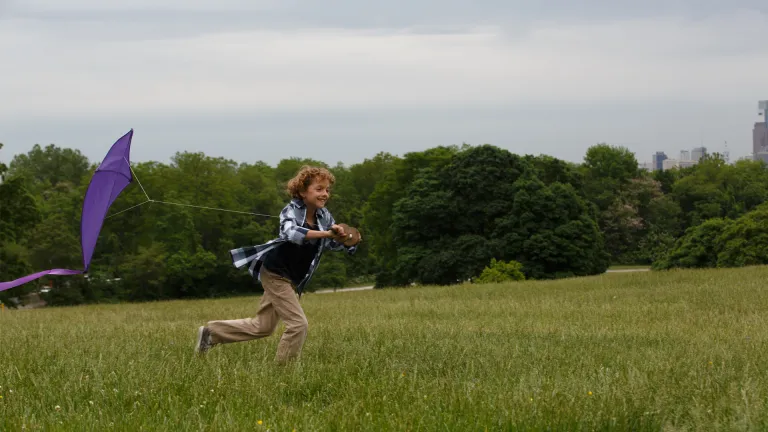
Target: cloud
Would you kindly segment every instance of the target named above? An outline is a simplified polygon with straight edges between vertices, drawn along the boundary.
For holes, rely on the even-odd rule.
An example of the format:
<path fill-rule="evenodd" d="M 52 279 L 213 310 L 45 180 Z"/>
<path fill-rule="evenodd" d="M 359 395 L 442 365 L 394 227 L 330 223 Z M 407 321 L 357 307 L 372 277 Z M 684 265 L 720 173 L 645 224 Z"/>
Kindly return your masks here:
<path fill-rule="evenodd" d="M 275 0 L 218 0 L 214 2 L 206 0 L 116 0 L 107 2 L 90 0 L 20 0 L 16 2 L 15 8 L 19 10 L 32 11 L 70 11 L 83 12 L 95 10 L 102 11 L 157 10 L 202 11 L 220 11 L 224 10 L 247 11 L 271 9 L 280 3 Z"/>
<path fill-rule="evenodd" d="M 149 38 L 125 24 L 112 26 L 97 21 L 81 22 L 76 26 L 29 18 L 6 19 L 0 27 L 0 55 L 6 65 L 0 91 L 12 104 L 0 105 L 0 115 L 12 118 L 72 115 L 87 116 L 241 110 L 282 111 L 333 109 L 541 104 L 579 104 L 623 101 L 706 100 L 757 99 L 768 69 L 768 50 L 761 30 L 768 27 L 768 15 L 746 11 L 697 20 L 663 17 L 597 22 L 558 20 L 531 22 L 522 29 L 500 22 L 448 32 L 425 29 L 366 29 L 332 28 L 219 30 L 170 38 L 157 34 Z M 162 4 L 168 7 L 207 7 L 208 2 L 173 1 Z M 249 3 L 232 0 L 221 8 L 251 7 Z M 35 0 L 38 7 L 51 7 L 53 1 Z M 74 6 L 88 7 L 88 0 L 81 0 Z M 271 3 L 257 1 L 258 7 L 270 7 Z M 110 38 L 110 34 L 135 35 Z"/>
<path fill-rule="evenodd" d="M 384 2 L 362 2 L 358 0 L 327 0 L 323 2 L 312 0 L 221 0 L 216 2 L 207 0 L 111 0 L 107 2 L 96 0 L 0 0 L 0 2 L 10 2 L 18 13 L 65 18 L 89 17 L 100 16 L 105 19 L 118 20 L 133 16 L 128 12 L 174 12 L 181 13 L 234 11 L 247 14 L 249 19 L 257 21 L 260 27 L 277 18 L 281 24 L 302 23 L 317 26 L 368 27 L 378 26 L 399 27 L 421 24 L 456 23 L 464 24 L 516 19 L 523 20 L 553 18 L 574 18 L 596 20 L 668 16 L 704 17 L 742 10 L 768 11 L 768 5 L 762 0 L 647 0 L 640 2 L 633 0 L 583 0 L 576 2 L 569 0 L 476 0 L 471 2 L 464 0 L 391 0 Z"/>

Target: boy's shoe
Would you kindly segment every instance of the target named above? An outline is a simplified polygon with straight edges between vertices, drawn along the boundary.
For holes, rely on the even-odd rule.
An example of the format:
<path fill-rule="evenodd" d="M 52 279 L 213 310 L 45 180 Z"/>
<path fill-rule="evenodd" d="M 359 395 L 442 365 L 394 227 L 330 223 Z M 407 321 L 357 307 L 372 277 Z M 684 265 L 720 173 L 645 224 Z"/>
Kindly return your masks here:
<path fill-rule="evenodd" d="M 195 352 L 198 354 L 204 354 L 214 345 L 211 341 L 210 333 L 209 329 L 205 326 L 200 326 L 198 330 L 197 340 L 195 347 Z"/>

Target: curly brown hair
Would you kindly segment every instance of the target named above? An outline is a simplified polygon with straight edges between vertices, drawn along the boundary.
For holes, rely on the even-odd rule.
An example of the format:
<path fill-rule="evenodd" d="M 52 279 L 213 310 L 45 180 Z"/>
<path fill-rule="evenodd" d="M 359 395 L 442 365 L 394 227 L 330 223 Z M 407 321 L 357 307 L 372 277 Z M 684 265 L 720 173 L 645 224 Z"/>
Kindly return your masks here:
<path fill-rule="evenodd" d="M 323 179 L 328 180 L 330 186 L 335 183 L 335 176 L 328 170 L 326 168 L 303 165 L 297 173 L 287 184 L 287 191 L 293 198 L 302 199 L 300 193 L 306 191 L 311 184 L 316 179 Z"/>

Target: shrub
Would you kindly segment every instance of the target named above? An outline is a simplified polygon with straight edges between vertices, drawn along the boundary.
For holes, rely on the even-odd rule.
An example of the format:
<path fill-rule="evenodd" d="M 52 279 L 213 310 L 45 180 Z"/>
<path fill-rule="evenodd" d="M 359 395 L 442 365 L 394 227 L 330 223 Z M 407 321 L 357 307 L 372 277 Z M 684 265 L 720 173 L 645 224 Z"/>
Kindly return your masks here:
<path fill-rule="evenodd" d="M 522 264 L 516 260 L 506 262 L 492 258 L 489 267 L 485 267 L 481 274 L 477 279 L 477 283 L 498 283 L 508 281 L 518 281 L 525 280 L 525 277 L 522 271 Z"/>

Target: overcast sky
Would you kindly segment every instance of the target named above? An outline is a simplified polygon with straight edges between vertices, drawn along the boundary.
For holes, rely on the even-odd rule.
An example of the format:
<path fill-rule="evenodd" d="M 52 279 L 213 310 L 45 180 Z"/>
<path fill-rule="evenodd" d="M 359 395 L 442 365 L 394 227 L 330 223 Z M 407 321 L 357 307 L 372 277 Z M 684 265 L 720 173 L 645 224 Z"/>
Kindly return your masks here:
<path fill-rule="evenodd" d="M 0 161 L 28 151 L 36 143 L 78 148 L 96 162 L 117 138 L 134 127 L 133 161 L 167 161 L 177 151 L 196 151 L 246 162 L 262 161 L 274 164 L 283 158 L 298 156 L 351 164 L 386 150 L 399 155 L 439 145 L 490 143 L 520 154 L 547 154 L 573 161 L 581 160 L 586 149 L 599 141 L 628 146 L 644 162 L 658 149 L 676 158 L 680 150 L 704 145 L 712 151 L 722 151 L 727 140 L 732 158 L 749 155 L 758 99 L 768 99 L 768 3 L 763 0 L 580 0 L 528 0 L 466 1 L 448 0 L 330 1 L 289 0 L 0 0 L 0 142 L 4 143 Z"/>

